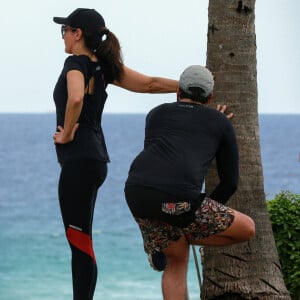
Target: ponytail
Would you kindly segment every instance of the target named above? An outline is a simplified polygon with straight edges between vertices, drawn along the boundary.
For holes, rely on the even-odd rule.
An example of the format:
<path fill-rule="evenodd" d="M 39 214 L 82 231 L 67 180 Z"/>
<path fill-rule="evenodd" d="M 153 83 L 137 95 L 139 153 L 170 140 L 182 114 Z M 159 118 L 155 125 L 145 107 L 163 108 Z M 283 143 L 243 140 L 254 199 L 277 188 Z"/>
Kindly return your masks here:
<path fill-rule="evenodd" d="M 83 32 L 85 44 L 90 50 L 94 52 L 99 61 L 102 61 L 107 65 L 110 76 L 115 80 L 120 81 L 122 77 L 123 73 L 123 59 L 121 51 L 121 47 L 119 41 L 116 36 L 105 27 L 102 27 L 96 35 L 85 31 Z"/>

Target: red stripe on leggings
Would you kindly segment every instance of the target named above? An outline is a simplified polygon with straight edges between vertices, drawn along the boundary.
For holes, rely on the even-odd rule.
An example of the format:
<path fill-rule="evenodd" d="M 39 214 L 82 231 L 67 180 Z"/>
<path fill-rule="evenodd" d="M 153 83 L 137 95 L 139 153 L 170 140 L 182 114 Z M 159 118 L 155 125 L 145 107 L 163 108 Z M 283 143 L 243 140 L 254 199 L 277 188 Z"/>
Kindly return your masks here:
<path fill-rule="evenodd" d="M 78 248 L 78 249 L 87 254 L 92 258 L 94 263 L 96 263 L 96 259 L 94 253 L 92 244 L 92 240 L 88 234 L 82 232 L 72 228 L 68 227 L 66 234 L 67 236 L 68 241 L 74 246 Z"/>

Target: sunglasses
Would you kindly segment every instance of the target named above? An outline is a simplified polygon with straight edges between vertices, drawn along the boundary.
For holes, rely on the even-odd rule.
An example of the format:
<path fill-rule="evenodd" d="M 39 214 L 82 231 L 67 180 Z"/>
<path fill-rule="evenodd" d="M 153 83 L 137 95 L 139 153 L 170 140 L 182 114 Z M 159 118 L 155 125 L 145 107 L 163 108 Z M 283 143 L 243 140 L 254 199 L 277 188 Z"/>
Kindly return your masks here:
<path fill-rule="evenodd" d="M 61 28 L 61 34 L 63 39 L 64 37 L 66 33 L 66 32 L 70 31 L 74 32 L 78 29 L 76 28 L 72 28 L 67 25 L 62 25 Z"/>

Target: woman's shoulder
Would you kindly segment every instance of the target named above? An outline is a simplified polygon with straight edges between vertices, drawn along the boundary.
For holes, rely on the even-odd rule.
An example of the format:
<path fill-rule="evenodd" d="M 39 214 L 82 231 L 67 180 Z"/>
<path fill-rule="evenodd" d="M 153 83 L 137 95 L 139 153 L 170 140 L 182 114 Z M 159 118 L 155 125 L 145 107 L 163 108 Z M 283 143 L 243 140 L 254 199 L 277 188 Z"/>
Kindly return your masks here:
<path fill-rule="evenodd" d="M 74 70 L 79 71 L 84 74 L 84 76 L 86 79 L 87 80 L 90 75 L 89 75 L 92 71 L 92 63 L 87 55 L 71 55 L 66 58 L 64 65 L 64 72 L 66 73 Z"/>
<path fill-rule="evenodd" d="M 90 60 L 88 56 L 84 55 L 72 55 L 68 56 L 65 60 L 65 65 L 75 64 L 82 65 L 86 65 L 90 63 Z"/>

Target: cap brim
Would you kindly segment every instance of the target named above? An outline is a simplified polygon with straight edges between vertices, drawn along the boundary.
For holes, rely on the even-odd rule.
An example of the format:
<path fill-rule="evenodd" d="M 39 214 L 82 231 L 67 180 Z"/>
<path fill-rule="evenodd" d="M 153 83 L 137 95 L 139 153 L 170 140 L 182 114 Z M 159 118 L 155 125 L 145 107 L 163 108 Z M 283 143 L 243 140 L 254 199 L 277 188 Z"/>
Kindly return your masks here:
<path fill-rule="evenodd" d="M 67 18 L 57 17 L 53 17 L 53 21 L 58 24 L 67 24 Z"/>

